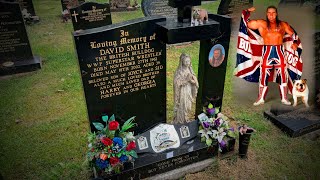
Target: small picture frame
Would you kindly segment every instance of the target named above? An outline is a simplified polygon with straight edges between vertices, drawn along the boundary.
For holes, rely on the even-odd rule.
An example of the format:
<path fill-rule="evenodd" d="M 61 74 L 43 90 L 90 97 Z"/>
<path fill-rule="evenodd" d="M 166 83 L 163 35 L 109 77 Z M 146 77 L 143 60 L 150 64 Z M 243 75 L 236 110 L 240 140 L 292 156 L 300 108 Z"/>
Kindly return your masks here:
<path fill-rule="evenodd" d="M 212 67 L 216 67 L 220 66 L 223 62 L 225 58 L 225 49 L 221 44 L 217 44 L 215 45 L 211 48 L 211 49 L 209 53 L 208 59 L 209 63 Z"/>
<path fill-rule="evenodd" d="M 186 138 L 190 137 L 190 132 L 188 126 L 183 125 L 183 126 L 180 127 L 180 134 L 183 139 Z"/>
<path fill-rule="evenodd" d="M 139 149 L 139 150 L 143 150 L 148 148 L 148 145 L 147 138 L 143 136 L 140 136 L 137 140 L 138 145 Z"/>

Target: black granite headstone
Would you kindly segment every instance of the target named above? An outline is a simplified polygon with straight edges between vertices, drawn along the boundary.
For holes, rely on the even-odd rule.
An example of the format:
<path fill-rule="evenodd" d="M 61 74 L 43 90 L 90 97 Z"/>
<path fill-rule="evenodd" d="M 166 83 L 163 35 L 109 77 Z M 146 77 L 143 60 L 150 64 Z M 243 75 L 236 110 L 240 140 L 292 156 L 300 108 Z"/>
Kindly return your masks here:
<path fill-rule="evenodd" d="M 70 19 L 71 18 L 70 11 L 71 8 L 78 6 L 86 1 L 82 0 L 61 0 L 62 10 L 62 16 L 63 22 L 67 22 L 69 18 Z"/>
<path fill-rule="evenodd" d="M 221 106 L 227 58 L 219 66 L 214 68 L 209 65 L 208 58 L 211 48 L 217 44 L 224 46 L 226 58 L 229 46 L 230 30 L 230 17 L 209 14 L 209 22 L 200 26 L 191 26 L 190 22 L 169 21 L 160 17 L 148 17 L 117 24 L 81 31 L 74 34 L 75 42 L 90 121 L 98 121 L 102 114 L 108 115 L 115 114 L 117 119 L 121 121 L 136 115 L 135 121 L 138 125 L 134 130 L 137 139 L 138 157 L 134 163 L 134 167 L 127 167 L 123 172 L 111 177 L 109 173 L 102 177 L 106 179 L 140 179 L 169 171 L 193 163 L 207 159 L 217 154 L 217 142 L 210 147 L 200 141 L 199 135 L 189 142 L 189 138 L 194 137 L 198 130 L 196 121 L 191 122 L 192 126 L 178 124 L 174 126 L 182 142 L 179 147 L 171 147 L 162 151 L 154 150 L 155 144 L 151 145 L 153 151 L 144 143 L 155 142 L 152 134 L 156 128 L 152 128 L 157 124 L 166 122 L 166 43 L 170 44 L 200 40 L 199 71 L 199 92 L 197 102 L 197 113 L 209 101 L 201 97 L 220 97 L 219 105 Z M 201 2 L 188 0 L 187 8 L 180 6 L 184 3 L 175 1 L 182 12 L 191 10 L 191 6 Z M 215 82 L 211 85 L 213 78 L 219 78 Z M 164 144 L 160 143 L 162 147 L 169 147 Z M 170 129 L 163 126 L 163 129 Z M 186 131 L 188 126 L 190 131 Z"/>
<path fill-rule="evenodd" d="M 20 5 L 21 10 L 24 20 L 28 23 L 34 22 L 38 22 L 39 21 L 39 17 L 37 16 L 36 15 L 32 0 L 6 0 L 4 1 L 13 2 L 18 2 Z"/>
<path fill-rule="evenodd" d="M 62 10 L 63 11 L 68 10 L 74 7 L 78 6 L 86 1 L 84 0 L 61 0 Z"/>
<path fill-rule="evenodd" d="M 71 17 L 73 23 L 74 31 L 78 30 L 82 29 L 82 30 L 94 28 L 108 25 L 112 24 L 112 22 L 109 3 L 103 4 L 92 2 L 86 2 L 77 7 L 73 8 L 70 9 Z"/>
<path fill-rule="evenodd" d="M 139 6 L 137 2 L 137 0 L 134 0 L 133 4 L 132 5 L 130 0 L 109 0 L 110 5 L 111 9 L 111 11 L 129 11 L 136 10 Z"/>
<path fill-rule="evenodd" d="M 79 62 L 85 94 L 90 122 L 97 120 L 104 113 L 108 115 L 116 114 L 121 119 L 127 119 L 135 115 L 138 126 L 135 130 L 135 133 L 140 133 L 153 126 L 158 123 L 166 121 L 166 45 L 159 40 L 157 30 L 157 22 L 165 19 L 163 18 L 150 18 L 145 19 L 140 19 L 126 23 L 102 27 L 84 31 L 74 35 Z"/>
<path fill-rule="evenodd" d="M 196 113 L 199 114 L 203 111 L 203 107 L 208 105 L 210 103 L 216 107 L 220 107 L 221 112 L 223 98 L 224 86 L 227 64 L 227 60 L 229 47 L 229 43 L 231 31 L 231 18 L 227 18 L 226 16 L 221 16 L 210 14 L 208 18 L 216 21 L 220 23 L 219 34 L 216 34 L 217 37 L 206 40 L 201 40 L 200 43 L 199 67 L 198 72 L 199 87 L 197 99 L 196 109 Z M 213 57 L 210 53 L 217 47 L 222 47 L 221 53 L 224 53 L 224 57 L 220 63 L 216 66 L 212 66 L 210 63 L 210 59 Z"/>
<path fill-rule="evenodd" d="M 169 0 L 142 0 L 141 4 L 142 8 L 142 10 L 145 16 L 155 16 L 157 15 L 164 16 L 167 18 L 176 18 L 177 16 L 177 9 L 172 7 L 168 5 Z"/>
<path fill-rule="evenodd" d="M 41 68 L 41 62 L 39 57 L 35 57 L 33 56 L 29 41 L 24 23 L 20 9 L 19 3 L 3 2 L 0 1 L 0 75 L 11 74 L 21 72 L 31 71 L 36 69 Z"/>
<path fill-rule="evenodd" d="M 289 112 L 275 114 L 274 115 L 273 110 L 272 107 L 270 111 L 266 111 L 264 112 L 264 116 L 269 119 L 274 124 L 280 128 L 280 129 L 291 137 L 297 137 L 316 130 L 320 129 L 320 112 L 318 109 L 308 108 L 295 109 Z M 279 107 L 276 108 L 279 109 Z"/>

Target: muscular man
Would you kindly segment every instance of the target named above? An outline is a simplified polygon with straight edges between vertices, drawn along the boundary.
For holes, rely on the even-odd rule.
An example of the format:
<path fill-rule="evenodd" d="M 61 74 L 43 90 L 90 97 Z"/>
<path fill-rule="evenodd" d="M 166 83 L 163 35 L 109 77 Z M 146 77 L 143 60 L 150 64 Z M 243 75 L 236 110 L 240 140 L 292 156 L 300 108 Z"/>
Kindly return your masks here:
<path fill-rule="evenodd" d="M 286 33 L 293 37 L 294 41 L 295 39 L 296 37 L 293 30 L 287 22 L 281 21 L 278 19 L 277 8 L 274 6 L 268 6 L 266 13 L 266 20 L 261 19 L 257 20 L 251 20 L 247 23 L 249 28 L 253 30 L 258 30 L 260 34 L 264 41 L 262 56 L 262 61 L 260 66 L 259 89 L 259 95 L 257 101 L 253 105 L 258 106 L 256 105 L 264 104 L 264 99 L 268 89 L 267 85 L 271 70 L 277 75 L 276 79 L 279 84 L 279 86 L 281 97 L 281 102 L 286 105 L 291 105 L 291 103 L 287 98 L 287 93 L 288 89 L 287 86 L 288 74 L 286 70 L 286 61 L 284 57 L 283 38 Z M 292 49 L 297 50 L 298 45 L 295 40 L 291 47 Z M 253 7 L 246 10 L 250 12 L 255 12 L 255 7 Z"/>
<path fill-rule="evenodd" d="M 214 67 L 218 67 L 222 62 L 224 59 L 224 54 L 223 56 L 221 48 L 217 47 L 218 48 L 214 49 L 213 53 L 213 57 L 209 59 L 209 61 L 210 65 Z"/>

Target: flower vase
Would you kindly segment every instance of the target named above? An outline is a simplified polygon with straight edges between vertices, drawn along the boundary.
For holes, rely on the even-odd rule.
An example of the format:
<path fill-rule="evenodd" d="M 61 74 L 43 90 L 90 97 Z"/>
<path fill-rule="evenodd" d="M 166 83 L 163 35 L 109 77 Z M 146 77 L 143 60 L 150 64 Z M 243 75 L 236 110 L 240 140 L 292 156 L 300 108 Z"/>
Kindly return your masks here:
<path fill-rule="evenodd" d="M 252 135 L 253 131 L 249 130 L 245 133 L 241 134 L 239 132 L 239 154 L 240 158 L 247 158 L 247 152 L 250 141 L 251 133 Z"/>
<path fill-rule="evenodd" d="M 219 150 L 218 149 L 219 147 L 217 142 L 215 141 L 214 140 L 213 145 L 209 146 L 208 145 L 207 153 L 213 156 L 217 155 Z"/>
<path fill-rule="evenodd" d="M 232 137 L 227 137 L 226 142 L 226 143 L 225 147 L 221 148 L 222 150 L 221 154 L 224 154 L 229 152 L 234 151 L 234 147 L 235 145 L 236 139 Z"/>

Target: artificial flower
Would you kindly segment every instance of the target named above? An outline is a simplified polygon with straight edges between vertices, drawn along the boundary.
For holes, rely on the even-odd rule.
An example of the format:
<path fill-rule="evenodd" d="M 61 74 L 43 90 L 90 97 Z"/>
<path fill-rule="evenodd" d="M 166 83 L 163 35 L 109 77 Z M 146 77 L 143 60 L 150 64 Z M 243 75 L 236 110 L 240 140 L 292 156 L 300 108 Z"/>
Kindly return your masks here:
<path fill-rule="evenodd" d="M 107 161 L 101 160 L 103 159 L 98 158 L 97 160 L 96 158 L 96 164 L 100 169 L 104 169 L 108 167 L 109 166 L 109 162 Z"/>
<path fill-rule="evenodd" d="M 215 108 L 210 108 L 212 109 L 208 108 L 207 111 L 208 115 L 212 116 L 213 115 L 215 114 Z"/>
<path fill-rule="evenodd" d="M 239 129 L 239 133 L 242 135 L 246 133 L 251 133 L 257 131 L 255 129 L 251 128 L 246 125 L 243 125 L 238 128 Z"/>
<path fill-rule="evenodd" d="M 218 140 L 219 144 L 221 142 L 223 138 L 226 134 L 226 131 L 225 133 L 223 128 L 218 128 L 218 130 L 212 130 L 212 137 Z"/>
<path fill-rule="evenodd" d="M 100 154 L 100 159 L 104 160 L 104 161 L 109 157 L 105 154 Z"/>
<path fill-rule="evenodd" d="M 204 128 L 209 128 L 210 127 L 210 123 L 208 122 L 204 122 L 202 123 Z"/>
<path fill-rule="evenodd" d="M 104 171 L 108 173 L 120 173 L 120 167 L 124 165 L 124 163 L 133 161 L 137 156 L 134 151 L 135 145 L 133 132 L 125 132 L 129 129 L 126 127 L 132 127 L 136 124 L 132 122 L 134 117 L 127 120 L 124 124 L 124 128 L 119 127 L 119 123 L 114 120 L 114 114 L 109 119 L 108 116 L 104 116 L 103 120 L 106 124 L 97 122 L 93 123 L 93 124 L 97 131 L 88 134 L 88 148 L 87 159 L 92 163 L 89 163 L 93 165 L 100 170 Z M 126 149 L 130 149 L 129 153 Z M 120 131 L 114 131 L 118 129 Z"/>
<path fill-rule="evenodd" d="M 124 137 L 129 141 L 133 141 L 135 138 L 133 132 L 128 132 L 126 136 Z"/>
<path fill-rule="evenodd" d="M 110 157 L 110 163 L 113 167 L 114 166 L 120 162 L 119 159 L 120 158 L 114 157 Z"/>
<path fill-rule="evenodd" d="M 223 139 L 219 144 L 220 147 L 222 148 L 226 147 L 226 143 Z"/>
<path fill-rule="evenodd" d="M 114 137 L 113 140 L 113 145 L 116 146 L 117 146 L 121 149 L 123 146 L 123 142 L 122 138 L 118 137 Z"/>
<path fill-rule="evenodd" d="M 123 162 L 121 163 L 128 161 L 128 156 L 127 155 L 123 155 L 119 158 L 120 162 Z"/>
<path fill-rule="evenodd" d="M 217 118 L 214 122 L 215 126 L 218 127 L 223 123 L 221 118 Z"/>
<path fill-rule="evenodd" d="M 201 135 L 201 137 L 205 137 L 207 139 L 211 138 L 208 136 L 213 134 L 212 133 L 212 132 L 205 129 L 200 130 L 199 132 Z"/>
<path fill-rule="evenodd" d="M 112 130 L 117 130 L 119 127 L 119 123 L 116 121 L 112 121 L 110 122 L 109 123 L 109 130 L 114 131 Z"/>
<path fill-rule="evenodd" d="M 103 138 L 102 136 L 101 141 L 105 146 L 111 146 L 113 142 L 110 138 L 104 137 Z"/>
<path fill-rule="evenodd" d="M 126 149 L 127 151 L 131 151 L 131 150 L 136 148 L 136 146 L 135 141 L 131 141 L 127 146 Z"/>

